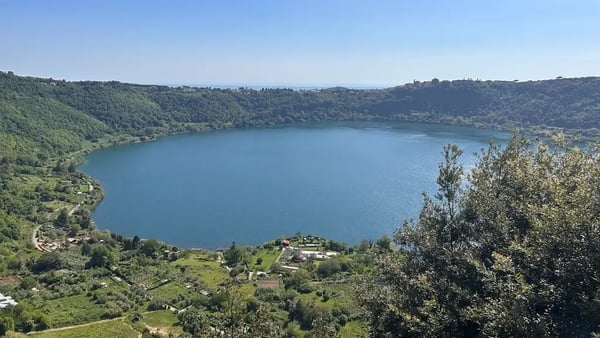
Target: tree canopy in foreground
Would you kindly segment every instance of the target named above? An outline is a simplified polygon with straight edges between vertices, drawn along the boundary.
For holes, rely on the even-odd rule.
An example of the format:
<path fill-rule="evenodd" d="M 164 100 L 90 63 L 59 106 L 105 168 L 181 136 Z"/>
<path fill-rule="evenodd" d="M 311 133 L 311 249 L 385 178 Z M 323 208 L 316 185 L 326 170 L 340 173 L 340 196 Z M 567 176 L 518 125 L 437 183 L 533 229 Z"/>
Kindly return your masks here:
<path fill-rule="evenodd" d="M 551 147 L 539 142 L 533 145 L 521 136 L 515 136 L 504 150 L 494 145 L 480 154 L 480 163 L 467 174 L 459 163 L 460 150 L 455 146 L 446 146 L 443 152 L 444 160 L 439 167 L 439 192 L 433 197 L 425 196 L 423 207 L 418 220 L 407 222 L 395 232 L 394 240 L 398 251 L 379 255 L 376 274 L 360 286 L 361 303 L 367 311 L 371 336 L 588 336 L 600 330 L 600 253 L 600 157 L 594 149 L 584 150 L 568 145 L 559 136 Z"/>

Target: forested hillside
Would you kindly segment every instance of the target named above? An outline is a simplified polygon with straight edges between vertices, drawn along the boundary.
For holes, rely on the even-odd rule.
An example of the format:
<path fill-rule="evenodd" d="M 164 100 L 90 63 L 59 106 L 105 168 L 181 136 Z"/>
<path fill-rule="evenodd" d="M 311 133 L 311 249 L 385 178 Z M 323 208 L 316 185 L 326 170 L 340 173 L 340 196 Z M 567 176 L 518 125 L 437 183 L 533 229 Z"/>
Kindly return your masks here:
<path fill-rule="evenodd" d="M 240 88 L 235 90 L 185 87 L 146 86 L 111 82 L 72 82 L 16 76 L 11 73 L 0 73 L 0 156 L 35 161 L 35 156 L 43 158 L 49 154 L 57 155 L 78 149 L 82 140 L 95 141 L 107 134 L 125 134 L 140 136 L 229 127 L 255 126 L 291 122 L 350 119 L 403 120 L 450 123 L 494 128 L 535 127 L 565 128 L 595 135 L 600 121 L 600 78 L 561 79 L 529 82 L 475 81 L 470 80 L 418 82 L 381 90 L 357 90 L 341 88 L 314 90 L 263 89 L 257 90 Z"/>

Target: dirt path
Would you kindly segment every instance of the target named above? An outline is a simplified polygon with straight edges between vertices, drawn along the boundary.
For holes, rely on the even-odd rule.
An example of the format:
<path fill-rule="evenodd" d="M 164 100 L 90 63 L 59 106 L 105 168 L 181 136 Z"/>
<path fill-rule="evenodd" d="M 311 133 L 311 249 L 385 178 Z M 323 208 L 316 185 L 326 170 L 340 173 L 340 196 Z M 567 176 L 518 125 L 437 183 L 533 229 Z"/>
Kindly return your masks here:
<path fill-rule="evenodd" d="M 78 204 L 74 206 L 70 211 L 69 209 L 68 216 L 71 216 L 78 210 L 82 203 L 78 203 Z"/>
<path fill-rule="evenodd" d="M 286 250 L 285 246 L 284 248 L 283 246 L 280 253 L 278 256 L 275 261 L 276 264 L 279 263 L 281 257 Z"/>
<path fill-rule="evenodd" d="M 69 210 L 68 215 L 68 216 L 72 216 L 81 206 L 84 202 L 80 202 L 71 209 Z M 88 185 L 88 191 L 85 198 L 87 201 L 89 198 L 92 191 L 93 193 L 94 187 L 90 182 L 86 180 L 86 182 Z"/>
<path fill-rule="evenodd" d="M 43 225 L 39 225 L 35 227 L 32 234 L 32 242 L 36 249 L 43 252 L 44 252 L 48 251 L 46 250 L 42 247 L 39 245 L 37 235 L 39 231 L 39 230 L 42 226 Z"/>
<path fill-rule="evenodd" d="M 32 242 L 36 249 L 43 252 L 50 252 L 50 250 L 44 248 L 39 245 L 38 238 L 38 233 L 42 225 L 39 225 L 34 228 L 32 235 Z M 72 207 L 67 213 L 69 217 L 73 215 L 79 208 L 82 204 L 83 203 L 78 203 L 78 204 Z M 57 208 L 54 212 L 58 212 L 61 208 Z"/>

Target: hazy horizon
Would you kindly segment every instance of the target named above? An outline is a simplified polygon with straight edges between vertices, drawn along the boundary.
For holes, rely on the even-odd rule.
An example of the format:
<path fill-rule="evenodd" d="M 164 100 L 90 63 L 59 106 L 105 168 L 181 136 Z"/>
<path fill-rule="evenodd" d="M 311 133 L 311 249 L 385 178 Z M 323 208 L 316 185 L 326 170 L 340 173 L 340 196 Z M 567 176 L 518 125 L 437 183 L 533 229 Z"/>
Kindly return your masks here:
<path fill-rule="evenodd" d="M 412 81 L 404 83 L 384 84 L 360 83 L 206 83 L 184 82 L 180 83 L 166 82 L 141 82 L 121 81 L 113 79 L 105 79 L 101 80 L 95 79 L 69 79 L 53 77 L 47 77 L 18 73 L 11 70 L 0 70 L 0 72 L 12 72 L 14 75 L 28 77 L 47 78 L 59 81 L 65 80 L 74 82 L 87 81 L 94 81 L 103 82 L 116 81 L 131 84 L 165 86 L 174 88 L 179 87 L 186 87 L 209 88 L 232 89 L 246 88 L 251 89 L 282 89 L 305 90 L 312 90 L 327 89 L 337 87 L 351 89 L 370 90 L 390 88 L 414 83 L 415 82 L 428 82 L 434 79 L 453 81 L 461 81 L 465 80 L 476 81 L 498 81 L 519 82 L 542 81 L 564 78 L 565 79 L 573 78 L 600 77 L 595 75 L 587 75 L 575 77 L 567 77 L 559 76 L 552 78 L 530 79 L 475 79 L 471 78 L 453 79 L 440 79 L 436 77 L 429 79 L 415 79 Z"/>
<path fill-rule="evenodd" d="M 163 2 L 100 0 L 80 1 L 57 0 L 52 2 L 25 0 L 0 2 L 3 18 L 0 22 L 0 33 L 5 47 L 0 58 L 0 68 L 30 76 L 74 80 L 116 81 L 147 84 L 189 84 L 293 86 L 307 87 L 354 86 L 387 87 L 418 81 L 468 79 L 519 81 L 600 75 L 600 27 L 597 23 L 600 12 L 600 2 L 589 0 L 561 1 L 525 1 L 509 0 L 495 3 L 467 0 L 448 2 L 426 0 L 417 3 L 387 0 L 370 3 L 356 0 L 307 1 L 297 2 L 259 0 L 254 2 L 235 0 L 220 2 L 175 1 Z"/>

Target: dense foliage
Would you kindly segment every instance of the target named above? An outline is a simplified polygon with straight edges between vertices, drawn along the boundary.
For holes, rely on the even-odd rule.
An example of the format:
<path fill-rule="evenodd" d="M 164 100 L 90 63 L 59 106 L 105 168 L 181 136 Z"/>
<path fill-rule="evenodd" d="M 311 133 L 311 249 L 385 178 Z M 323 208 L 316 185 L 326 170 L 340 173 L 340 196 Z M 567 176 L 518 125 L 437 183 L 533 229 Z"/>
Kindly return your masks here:
<path fill-rule="evenodd" d="M 485 81 L 464 80 L 419 82 L 382 90 L 356 90 L 337 87 L 323 90 L 253 89 L 242 88 L 234 90 L 209 88 L 148 86 L 110 82 L 69 82 L 62 80 L 31 78 L 0 72 L 0 158 L 18 158 L 31 164 L 52 154 L 59 154 L 80 149 L 82 141 L 94 141 L 106 134 L 126 134 L 138 136 L 150 136 L 161 133 L 306 121 L 352 119 L 401 120 L 439 122 L 490 127 L 518 127 L 539 126 L 587 130 L 595 133 L 600 120 L 600 78 L 561 79 L 529 82 Z"/>
<path fill-rule="evenodd" d="M 591 333 L 600 331 L 600 256 L 597 252 L 600 242 L 600 157 L 597 152 L 568 147 L 560 138 L 552 148 L 540 143 L 533 147 L 523 138 L 515 137 L 504 151 L 493 145 L 481 155 L 480 163 L 467 175 L 457 161 L 461 151 L 452 145 L 444 149 L 445 162 L 440 165 L 439 192 L 433 200 L 426 195 L 419 219 L 400 228 L 394 236 L 399 251 L 380 255 L 378 274 L 361 289 L 362 301 L 369 314 L 371 334 L 375 336 L 564 336 L 589 337 Z M 466 186 L 463 180 L 466 175 L 469 180 Z"/>

